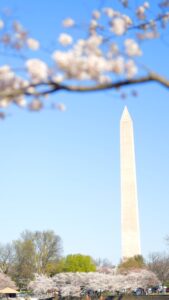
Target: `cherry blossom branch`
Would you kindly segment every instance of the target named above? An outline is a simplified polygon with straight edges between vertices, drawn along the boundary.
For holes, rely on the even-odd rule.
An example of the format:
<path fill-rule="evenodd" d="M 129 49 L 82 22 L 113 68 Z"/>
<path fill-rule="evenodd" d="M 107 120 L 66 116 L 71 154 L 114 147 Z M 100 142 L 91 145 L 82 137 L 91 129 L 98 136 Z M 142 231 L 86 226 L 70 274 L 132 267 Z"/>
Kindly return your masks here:
<path fill-rule="evenodd" d="M 135 25 L 129 27 L 128 30 L 139 29 L 143 29 L 147 27 L 149 25 L 156 24 L 157 22 L 164 21 L 169 18 L 169 13 L 167 12 L 168 13 L 164 13 L 158 16 L 151 20 L 146 20 L 145 22 Z"/>
<path fill-rule="evenodd" d="M 168 88 L 169 88 L 169 80 L 159 75 L 154 73 L 150 73 L 149 75 L 133 79 L 128 79 L 114 82 L 96 85 L 87 87 L 85 86 L 68 86 L 60 85 L 60 89 L 65 90 L 72 92 L 87 92 L 104 90 L 109 89 L 117 89 L 121 87 L 132 85 L 145 83 L 154 81 L 159 83 Z"/>
<path fill-rule="evenodd" d="M 55 92 L 61 91 L 76 92 L 91 92 L 104 90 L 111 89 L 117 89 L 121 87 L 133 85 L 138 84 L 142 84 L 150 82 L 155 82 L 159 83 L 164 86 L 164 87 L 169 88 L 169 80 L 166 78 L 156 73 L 152 72 L 151 71 L 148 75 L 136 78 L 130 79 L 119 80 L 119 81 L 102 84 L 98 84 L 90 86 L 70 85 L 55 83 L 51 81 L 47 82 L 43 82 L 34 84 L 30 84 L 27 88 L 10 91 L 9 93 L 1 91 L 0 94 L 0 98 L 7 98 L 12 101 L 15 97 L 21 96 L 21 95 L 38 97 L 43 96 L 54 93 Z M 41 91 L 37 91 L 36 88 L 42 88 L 45 87 L 49 87 L 46 89 Z M 30 87 L 31 88 L 35 88 L 35 91 L 29 92 Z"/>
<path fill-rule="evenodd" d="M 152 72 L 145 76 L 144 76 L 132 79 L 121 80 L 114 82 L 89 86 L 68 85 L 60 84 L 51 82 L 47 83 L 43 83 L 36 85 L 33 86 L 36 87 L 40 85 L 46 86 L 47 85 L 51 88 L 40 92 L 35 92 L 33 95 L 38 96 L 42 96 L 44 95 L 53 93 L 58 91 L 63 90 L 70 92 L 88 92 L 105 90 L 110 89 L 115 89 L 126 86 L 151 82 L 155 82 L 159 83 L 164 86 L 164 87 L 169 88 L 169 80 L 162 76 L 156 73 Z M 32 93 L 26 92 L 25 95 L 29 96 L 31 95 L 32 96 Z"/>

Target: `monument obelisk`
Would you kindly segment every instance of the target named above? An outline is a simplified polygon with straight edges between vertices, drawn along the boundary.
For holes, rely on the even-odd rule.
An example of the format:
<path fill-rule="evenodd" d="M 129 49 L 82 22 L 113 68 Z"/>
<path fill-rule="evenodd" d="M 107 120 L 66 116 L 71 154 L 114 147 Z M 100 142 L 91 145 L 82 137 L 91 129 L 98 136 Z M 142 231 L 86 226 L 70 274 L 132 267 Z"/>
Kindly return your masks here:
<path fill-rule="evenodd" d="M 135 156 L 134 143 L 133 123 L 130 115 L 126 107 L 125 107 L 121 117 L 120 126 L 120 147 L 121 169 L 121 220 L 122 242 L 122 260 L 141 254 L 140 243 L 139 218 L 138 213 L 137 185 L 136 176 Z"/>

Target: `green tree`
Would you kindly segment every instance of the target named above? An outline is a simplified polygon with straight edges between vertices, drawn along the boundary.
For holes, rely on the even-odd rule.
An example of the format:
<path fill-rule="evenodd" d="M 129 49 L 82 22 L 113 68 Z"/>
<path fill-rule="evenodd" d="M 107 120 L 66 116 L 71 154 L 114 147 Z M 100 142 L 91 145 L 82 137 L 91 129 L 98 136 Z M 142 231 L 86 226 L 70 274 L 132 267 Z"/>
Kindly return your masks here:
<path fill-rule="evenodd" d="M 46 266 L 46 273 L 47 275 L 52 277 L 53 276 L 58 273 L 60 273 L 64 271 L 64 264 L 65 260 L 66 259 L 62 258 L 58 261 L 54 262 L 49 262 Z"/>
<path fill-rule="evenodd" d="M 78 254 L 73 254 L 66 256 L 66 257 L 63 261 L 63 271 L 66 272 L 95 272 L 96 270 L 96 266 L 93 260 L 90 256 L 86 255 Z"/>
<path fill-rule="evenodd" d="M 26 287 L 30 280 L 34 279 L 34 274 L 36 270 L 35 267 L 35 248 L 32 240 L 18 240 L 14 242 L 15 253 L 15 257 L 14 262 L 12 269 L 12 277 L 20 288 L 26 288 Z"/>
<path fill-rule="evenodd" d="M 48 265 L 54 263 L 58 262 L 61 256 L 62 249 L 62 245 L 60 236 L 56 235 L 53 230 L 39 231 L 34 231 L 34 232 L 26 230 L 21 235 L 22 241 L 31 241 L 33 244 L 35 252 L 34 257 L 34 261 L 36 273 L 42 274 L 40 273 L 46 273 L 46 269 Z"/>
<path fill-rule="evenodd" d="M 49 230 L 45 231 L 37 231 L 33 232 L 27 230 L 22 233 L 19 239 L 13 242 L 14 254 L 13 262 L 10 274 L 15 281 L 19 287 L 25 288 L 29 282 L 29 281 L 33 279 L 35 273 L 52 275 L 56 273 L 54 270 L 56 265 L 60 258 L 62 248 L 61 245 L 61 238 L 52 231 Z"/>
<path fill-rule="evenodd" d="M 142 255 L 137 255 L 135 256 L 134 256 L 123 261 L 118 265 L 118 270 L 119 272 L 123 272 L 134 269 L 145 269 L 146 267 L 146 265 L 144 259 Z"/>

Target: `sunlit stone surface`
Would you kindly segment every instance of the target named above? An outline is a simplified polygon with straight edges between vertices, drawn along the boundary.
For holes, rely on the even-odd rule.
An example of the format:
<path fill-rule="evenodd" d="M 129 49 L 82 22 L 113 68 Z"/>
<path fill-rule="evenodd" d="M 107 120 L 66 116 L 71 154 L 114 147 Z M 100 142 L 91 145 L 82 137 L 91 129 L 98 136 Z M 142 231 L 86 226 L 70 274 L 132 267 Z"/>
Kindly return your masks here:
<path fill-rule="evenodd" d="M 137 186 L 136 178 L 135 157 L 134 145 L 133 124 L 132 120 L 128 111 L 126 107 L 123 112 L 120 123 L 120 146 L 121 168 L 121 207 L 122 245 L 122 259 L 124 259 L 137 255 L 141 254 L 140 243 L 139 219 L 138 214 Z"/>

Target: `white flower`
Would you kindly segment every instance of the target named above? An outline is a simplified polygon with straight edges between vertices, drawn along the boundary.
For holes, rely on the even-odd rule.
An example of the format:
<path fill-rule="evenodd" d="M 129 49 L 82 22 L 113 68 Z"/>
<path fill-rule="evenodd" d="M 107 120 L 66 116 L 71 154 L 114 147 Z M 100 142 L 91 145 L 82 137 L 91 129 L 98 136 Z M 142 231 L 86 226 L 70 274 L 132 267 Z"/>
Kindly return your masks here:
<path fill-rule="evenodd" d="M 37 40 L 32 38 L 28 38 L 26 41 L 28 47 L 32 50 L 38 50 L 40 46 L 39 41 L 37 41 Z"/>
<path fill-rule="evenodd" d="M 56 109 L 58 109 L 60 111 L 65 112 L 66 111 L 66 107 L 64 103 L 57 103 L 56 105 Z"/>
<path fill-rule="evenodd" d="M 98 79 L 99 83 L 102 84 L 106 84 L 111 82 L 111 78 L 110 77 L 105 75 L 101 75 Z"/>
<path fill-rule="evenodd" d="M 113 18 L 111 29 L 116 35 L 123 35 L 125 32 L 127 28 L 126 27 L 126 23 L 124 19 L 119 17 L 118 17 L 114 19 Z"/>
<path fill-rule="evenodd" d="M 19 96 L 14 99 L 16 100 L 14 100 L 17 105 L 21 107 L 26 107 L 27 103 L 25 98 L 23 96 Z"/>
<path fill-rule="evenodd" d="M 29 109 L 32 111 L 38 111 L 42 109 L 43 107 L 43 105 L 41 101 L 37 98 L 38 99 L 34 98 L 36 99 L 33 99 L 31 103 L 29 105 Z"/>
<path fill-rule="evenodd" d="M 117 74 L 121 74 L 124 73 L 124 69 L 125 65 L 124 62 L 124 58 L 120 56 L 115 59 L 111 61 L 110 60 L 109 66 L 109 70 L 112 71 Z"/>
<path fill-rule="evenodd" d="M 4 24 L 3 20 L 0 20 L 0 29 L 3 29 L 4 28 Z"/>
<path fill-rule="evenodd" d="M 67 52 L 55 51 L 52 56 L 52 57 L 55 62 L 55 63 L 59 65 L 60 69 L 65 69 L 68 65 L 68 61 L 70 57 L 71 52 L 69 51 Z"/>
<path fill-rule="evenodd" d="M 124 43 L 125 47 L 125 51 L 127 55 L 132 56 L 139 56 L 143 53 L 142 52 L 138 44 L 132 39 L 126 39 Z"/>
<path fill-rule="evenodd" d="M 13 80 L 15 76 L 15 75 L 13 71 L 11 70 L 10 66 L 6 65 L 5 65 L 1 67 L 0 68 L 0 80 L 5 81 L 10 83 L 12 79 Z"/>
<path fill-rule="evenodd" d="M 94 10 L 92 14 L 93 18 L 98 19 L 99 19 L 101 15 L 99 11 L 98 10 Z"/>
<path fill-rule="evenodd" d="M 93 18 L 90 22 L 90 29 L 96 29 L 98 25 L 98 22 L 94 19 Z"/>
<path fill-rule="evenodd" d="M 112 43 L 110 46 L 110 53 L 115 54 L 113 55 L 118 54 L 119 50 L 118 45 L 116 43 Z"/>
<path fill-rule="evenodd" d="M 30 86 L 30 87 L 27 88 L 27 92 L 30 94 L 34 94 L 36 90 L 35 88 Z"/>
<path fill-rule="evenodd" d="M 145 19 L 145 7 L 143 6 L 139 6 L 136 11 L 136 14 L 138 18 L 142 20 L 143 19 Z"/>
<path fill-rule="evenodd" d="M 96 79 L 97 80 L 100 76 L 100 75 L 108 70 L 108 67 L 107 60 L 103 58 L 105 57 L 99 57 L 94 55 L 90 55 L 86 61 L 85 69 L 86 67 L 87 71 L 88 75 L 89 73 L 90 78 Z"/>
<path fill-rule="evenodd" d="M 140 14 L 144 14 L 145 12 L 145 7 L 144 6 L 140 6 L 139 8 L 138 6 L 137 13 Z"/>
<path fill-rule="evenodd" d="M 110 18 L 114 17 L 115 13 L 115 11 L 111 8 L 107 7 L 109 8 L 104 8 L 103 11 L 106 15 Z"/>
<path fill-rule="evenodd" d="M 65 27 L 71 27 L 75 25 L 75 23 L 73 19 L 72 18 L 68 18 L 64 20 L 63 19 L 62 25 Z"/>
<path fill-rule="evenodd" d="M 60 83 L 64 80 L 64 76 L 62 74 L 58 74 L 52 77 L 52 81 L 56 83 Z"/>
<path fill-rule="evenodd" d="M 61 33 L 63 34 L 60 34 L 59 39 L 58 39 L 60 44 L 64 46 L 68 46 L 68 45 L 72 44 L 73 40 L 71 36 L 65 33 Z"/>
<path fill-rule="evenodd" d="M 122 15 L 123 18 L 128 26 L 132 25 L 133 22 L 132 21 L 130 17 L 126 15 Z"/>
<path fill-rule="evenodd" d="M 148 2 L 144 2 L 143 6 L 144 6 L 145 9 L 148 9 L 150 7 L 150 3 Z"/>
<path fill-rule="evenodd" d="M 11 70 L 10 66 L 6 65 L 2 65 L 4 66 L 0 67 L 0 76 L 5 74 L 11 71 Z"/>
<path fill-rule="evenodd" d="M 48 65 L 47 67 L 46 63 L 39 59 L 30 59 L 26 61 L 26 67 L 28 71 L 29 74 L 33 80 L 37 82 L 45 80 L 44 81 L 48 78 Z"/>
<path fill-rule="evenodd" d="M 90 49 L 93 48 L 91 49 L 98 47 L 100 44 L 101 46 L 102 40 L 103 42 L 103 37 L 99 35 L 94 35 L 90 37 L 89 38 L 86 42 L 86 46 L 90 48 Z"/>
<path fill-rule="evenodd" d="M 0 108 L 5 108 L 9 106 L 10 102 L 8 98 L 2 98 L 4 99 L 0 99 Z"/>
<path fill-rule="evenodd" d="M 126 64 L 125 63 L 125 68 L 126 74 L 128 78 L 132 78 L 137 74 L 138 70 L 138 69 L 134 61 L 132 60 L 128 60 Z"/>

